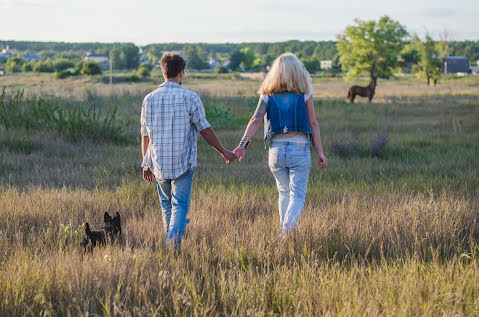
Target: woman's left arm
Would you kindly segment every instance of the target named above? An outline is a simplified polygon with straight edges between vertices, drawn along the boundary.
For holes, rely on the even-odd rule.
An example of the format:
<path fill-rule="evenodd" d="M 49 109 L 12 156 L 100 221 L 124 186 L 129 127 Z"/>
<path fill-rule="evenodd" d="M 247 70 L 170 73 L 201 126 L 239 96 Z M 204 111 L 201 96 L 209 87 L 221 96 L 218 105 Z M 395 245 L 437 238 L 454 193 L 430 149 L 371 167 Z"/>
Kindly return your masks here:
<path fill-rule="evenodd" d="M 313 142 L 318 154 L 317 160 L 319 165 L 322 170 L 327 166 L 327 159 L 323 151 L 320 133 L 319 125 L 316 119 L 312 94 L 306 102 L 307 112 L 309 124 L 313 134 Z"/>
<path fill-rule="evenodd" d="M 233 153 L 238 157 L 241 162 L 245 154 L 245 150 L 248 143 L 254 135 L 259 127 L 264 116 L 266 112 L 266 104 L 260 96 L 259 102 L 258 100 L 258 105 L 254 114 L 250 120 L 245 130 L 244 135 L 239 144 L 234 150 Z"/>

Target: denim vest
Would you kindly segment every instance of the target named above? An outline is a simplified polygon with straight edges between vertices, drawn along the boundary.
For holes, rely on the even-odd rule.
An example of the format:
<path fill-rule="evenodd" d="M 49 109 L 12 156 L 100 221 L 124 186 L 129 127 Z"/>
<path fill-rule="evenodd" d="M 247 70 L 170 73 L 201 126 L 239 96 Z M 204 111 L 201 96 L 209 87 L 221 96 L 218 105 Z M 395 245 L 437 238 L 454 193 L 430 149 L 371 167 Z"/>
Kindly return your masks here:
<path fill-rule="evenodd" d="M 289 93 L 281 93 L 268 96 L 268 101 L 266 107 L 266 113 L 264 127 L 264 141 L 266 146 L 268 139 L 275 135 L 282 134 L 288 132 L 295 132 L 308 133 L 311 142 L 312 132 L 308 120 L 306 104 L 304 98 L 304 94 L 299 94 Z"/>

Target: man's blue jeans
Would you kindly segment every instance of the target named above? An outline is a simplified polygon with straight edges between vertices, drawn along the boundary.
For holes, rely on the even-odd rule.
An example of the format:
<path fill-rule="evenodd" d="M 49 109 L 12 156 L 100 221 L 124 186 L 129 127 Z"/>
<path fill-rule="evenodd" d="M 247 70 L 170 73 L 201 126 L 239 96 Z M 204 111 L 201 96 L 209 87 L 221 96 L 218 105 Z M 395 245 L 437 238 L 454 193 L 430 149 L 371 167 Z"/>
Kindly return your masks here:
<path fill-rule="evenodd" d="M 162 207 L 163 223 L 167 234 L 167 242 L 172 245 L 177 249 L 179 248 L 189 219 L 186 218 L 189 210 L 194 171 L 194 167 L 175 179 L 157 180 L 157 187 L 161 205 Z"/>
<path fill-rule="evenodd" d="M 270 146 L 269 153 L 269 167 L 276 180 L 277 187 L 279 194 L 279 208 L 280 224 L 282 228 L 282 234 L 284 235 L 289 231 L 294 230 L 302 213 L 304 207 L 311 161 L 309 144 L 305 144 L 292 142 L 275 142 L 273 141 Z"/>

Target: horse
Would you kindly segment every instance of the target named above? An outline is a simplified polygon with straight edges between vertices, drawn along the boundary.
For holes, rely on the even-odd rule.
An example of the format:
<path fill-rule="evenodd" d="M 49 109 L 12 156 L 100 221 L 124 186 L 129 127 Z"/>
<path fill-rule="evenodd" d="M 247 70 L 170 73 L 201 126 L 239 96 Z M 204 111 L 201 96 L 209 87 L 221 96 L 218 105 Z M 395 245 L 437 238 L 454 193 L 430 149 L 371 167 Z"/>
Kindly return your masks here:
<path fill-rule="evenodd" d="M 348 97 L 347 97 L 350 102 L 353 103 L 356 96 L 357 95 L 361 96 L 362 97 L 368 97 L 370 103 L 375 93 L 376 82 L 376 78 L 373 77 L 367 87 L 359 86 L 351 86 L 348 92 Z"/>

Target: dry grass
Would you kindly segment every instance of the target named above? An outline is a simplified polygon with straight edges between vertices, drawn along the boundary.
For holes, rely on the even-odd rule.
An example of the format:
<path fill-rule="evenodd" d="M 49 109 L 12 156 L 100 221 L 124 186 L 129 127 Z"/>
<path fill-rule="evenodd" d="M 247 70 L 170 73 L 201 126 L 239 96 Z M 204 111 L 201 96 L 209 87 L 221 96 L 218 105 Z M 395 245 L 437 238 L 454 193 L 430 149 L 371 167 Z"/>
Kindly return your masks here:
<path fill-rule="evenodd" d="M 309 315 L 344 316 L 405 315 L 446 316 L 479 315 L 479 169 L 479 107 L 474 102 L 478 95 L 456 97 L 472 79 L 468 78 L 444 97 L 452 103 L 430 99 L 407 101 L 349 105 L 341 101 L 324 98 L 317 105 L 317 112 L 330 165 L 325 171 L 319 171 L 316 165 L 311 172 L 306 207 L 295 237 L 279 240 L 276 188 L 267 166 L 266 152 L 259 137 L 249 146 L 246 161 L 227 167 L 204 141 L 199 141 L 199 164 L 195 176 L 189 225 L 180 254 L 174 254 L 165 244 L 159 204 L 155 188 L 139 180 L 139 144 L 123 145 L 67 142 L 60 136 L 44 132 L 8 131 L 0 134 L 0 315 L 103 315 L 107 316 L 176 315 Z M 119 244 L 96 249 L 92 254 L 83 254 L 79 246 L 83 233 L 82 223 L 88 221 L 98 227 L 105 211 L 122 214 L 124 234 Z M 356 132 L 365 143 L 379 132 L 387 132 L 391 138 L 384 156 L 341 158 L 327 151 L 332 142 Z M 248 103 L 230 91 L 217 99 L 232 108 L 236 123 L 230 129 L 217 131 L 223 143 L 230 148 L 237 143 L 249 111 Z M 139 116 L 137 97 L 125 96 L 108 100 L 118 102 L 120 114 L 125 118 Z M 225 83 L 192 78 L 191 87 L 205 86 L 211 99 Z M 399 93 L 403 86 L 416 84 L 399 80 L 390 88 Z M 240 87 L 254 86 L 254 81 L 240 80 Z M 337 82 L 326 83 L 321 78 L 319 87 L 333 87 Z M 131 135 L 139 130 L 136 123 L 129 128 Z M 22 146 L 15 146 L 15 138 L 21 138 Z M 23 146 L 30 143 L 28 152 Z"/>

